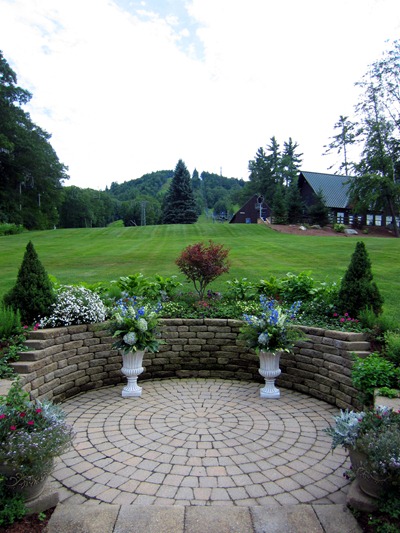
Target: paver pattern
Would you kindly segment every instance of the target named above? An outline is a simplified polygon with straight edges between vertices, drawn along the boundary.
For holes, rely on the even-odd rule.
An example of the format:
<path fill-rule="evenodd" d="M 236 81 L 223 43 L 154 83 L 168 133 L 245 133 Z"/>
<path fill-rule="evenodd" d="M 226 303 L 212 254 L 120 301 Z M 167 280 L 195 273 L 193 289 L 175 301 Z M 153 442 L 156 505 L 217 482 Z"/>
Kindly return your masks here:
<path fill-rule="evenodd" d="M 259 397 L 260 383 L 211 379 L 172 379 L 141 382 L 143 393 L 141 398 L 121 398 L 121 386 L 91 391 L 65 401 L 63 407 L 76 432 L 74 448 L 60 459 L 53 474 L 53 484 L 60 489 L 60 498 L 71 503 L 100 502 L 118 504 L 155 505 L 223 505 L 232 506 L 285 505 L 303 503 L 344 503 L 349 483 L 342 474 L 349 466 L 347 455 L 341 448 L 331 452 L 331 439 L 323 432 L 339 409 L 317 399 L 281 388 L 281 399 L 269 400 Z"/>

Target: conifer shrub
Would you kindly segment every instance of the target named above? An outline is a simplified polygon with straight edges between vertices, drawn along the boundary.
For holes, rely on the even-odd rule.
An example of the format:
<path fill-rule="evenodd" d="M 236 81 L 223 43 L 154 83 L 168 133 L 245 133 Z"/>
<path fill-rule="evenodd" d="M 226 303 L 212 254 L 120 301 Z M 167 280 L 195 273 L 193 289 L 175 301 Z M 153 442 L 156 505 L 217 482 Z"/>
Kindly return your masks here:
<path fill-rule="evenodd" d="M 32 324 L 41 317 L 46 316 L 49 312 L 52 305 L 55 301 L 55 294 L 49 278 L 37 254 L 31 241 L 29 241 L 19 270 L 16 283 L 12 289 L 5 295 L 3 301 L 5 306 L 13 308 L 15 311 L 19 310 L 22 322 L 28 325 Z"/>
<path fill-rule="evenodd" d="M 348 268 L 342 280 L 338 296 L 339 308 L 343 313 L 347 312 L 351 317 L 358 317 L 363 310 L 372 309 L 375 315 L 379 315 L 382 311 L 383 299 L 376 284 L 373 280 L 373 276 L 371 268 L 371 264 L 367 250 L 363 242 L 357 242 L 355 250 L 353 254 Z"/>

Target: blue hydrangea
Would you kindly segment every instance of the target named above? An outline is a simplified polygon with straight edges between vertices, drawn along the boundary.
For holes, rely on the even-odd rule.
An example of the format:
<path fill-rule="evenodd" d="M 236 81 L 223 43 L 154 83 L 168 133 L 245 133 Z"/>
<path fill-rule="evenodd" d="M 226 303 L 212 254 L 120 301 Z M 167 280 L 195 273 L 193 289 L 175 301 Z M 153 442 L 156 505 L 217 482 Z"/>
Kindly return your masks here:
<path fill-rule="evenodd" d="M 133 332 L 129 332 L 123 336 L 123 341 L 127 344 L 133 346 L 137 341 L 137 337 L 135 333 Z"/>

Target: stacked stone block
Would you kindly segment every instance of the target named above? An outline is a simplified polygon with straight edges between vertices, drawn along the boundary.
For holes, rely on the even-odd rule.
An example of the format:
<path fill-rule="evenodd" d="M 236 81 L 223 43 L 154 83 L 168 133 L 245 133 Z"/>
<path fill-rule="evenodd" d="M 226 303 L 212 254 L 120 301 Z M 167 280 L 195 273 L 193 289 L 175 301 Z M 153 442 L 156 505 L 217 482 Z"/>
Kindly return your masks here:
<path fill-rule="evenodd" d="M 22 375 L 24 387 L 35 398 L 59 401 L 88 390 L 117 384 L 126 381 L 121 372 L 122 358 L 112 345 L 113 341 L 105 323 L 65 327 L 33 331 L 26 343 L 28 350 L 20 353 L 20 361 L 13 363 L 15 371 Z M 145 370 L 138 381 L 175 377 L 188 378 L 205 378 L 209 377 L 226 379 L 263 381 L 258 371 L 259 363 L 258 356 L 238 339 L 239 330 L 242 325 L 242 321 L 227 319 L 162 319 L 161 324 L 161 337 L 163 342 L 158 353 L 146 353 L 143 363 Z M 297 342 L 292 353 L 280 356 L 282 373 L 277 382 L 278 386 L 296 390 L 328 402 L 341 408 L 359 408 L 357 393 L 351 382 L 351 370 L 354 353 L 365 355 L 369 353 L 370 345 L 363 334 L 326 330 L 318 328 L 302 328 L 305 337 Z"/>

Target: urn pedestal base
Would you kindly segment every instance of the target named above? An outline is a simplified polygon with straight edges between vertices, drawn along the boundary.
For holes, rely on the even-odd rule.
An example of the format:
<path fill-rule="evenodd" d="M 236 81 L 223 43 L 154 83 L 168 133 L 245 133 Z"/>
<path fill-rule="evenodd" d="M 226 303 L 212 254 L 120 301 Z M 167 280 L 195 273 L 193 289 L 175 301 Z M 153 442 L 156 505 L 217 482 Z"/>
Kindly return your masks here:
<path fill-rule="evenodd" d="M 265 387 L 260 390 L 260 397 L 264 398 L 275 399 L 280 398 L 280 391 L 275 385 L 275 379 L 282 373 L 279 367 L 280 357 L 280 352 L 267 352 L 262 350 L 259 352 L 260 362 L 260 367 L 259 371 L 260 375 L 264 377 L 265 381 Z"/>
<path fill-rule="evenodd" d="M 122 398 L 135 397 L 140 397 L 142 394 L 142 387 L 138 386 L 137 382 L 138 376 L 145 370 L 142 366 L 144 351 L 137 351 L 133 352 L 122 353 L 122 357 L 123 361 L 122 372 L 127 378 L 127 385 L 123 388 L 122 393 Z"/>

